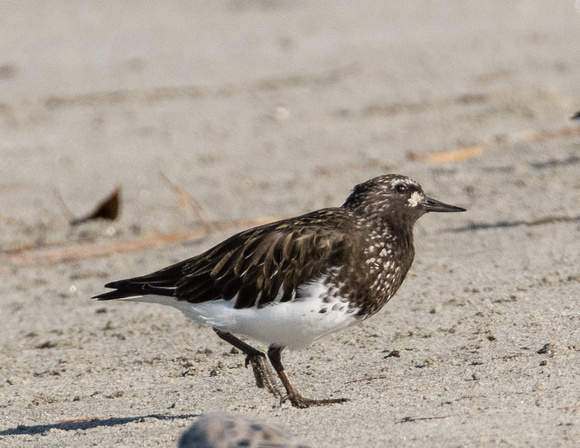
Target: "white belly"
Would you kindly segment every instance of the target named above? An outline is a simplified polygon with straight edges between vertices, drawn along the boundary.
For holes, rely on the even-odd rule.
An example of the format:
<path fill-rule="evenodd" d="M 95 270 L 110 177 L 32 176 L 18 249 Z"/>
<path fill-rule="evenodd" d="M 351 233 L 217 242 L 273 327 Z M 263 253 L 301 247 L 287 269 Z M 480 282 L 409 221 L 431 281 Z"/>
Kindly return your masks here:
<path fill-rule="evenodd" d="M 127 299 L 132 301 L 156 303 L 172 306 L 180 310 L 189 318 L 197 322 L 205 323 L 222 331 L 238 335 L 244 335 L 264 343 L 282 346 L 295 350 L 305 348 L 321 337 L 360 322 L 361 318 L 356 316 L 356 309 L 348 309 L 348 304 L 335 297 L 330 303 L 322 301 L 323 289 L 321 282 L 307 285 L 300 298 L 287 302 L 275 302 L 261 308 L 234 309 L 235 298 L 229 301 L 219 300 L 195 304 L 184 301 L 179 301 L 172 297 L 151 295 Z"/>

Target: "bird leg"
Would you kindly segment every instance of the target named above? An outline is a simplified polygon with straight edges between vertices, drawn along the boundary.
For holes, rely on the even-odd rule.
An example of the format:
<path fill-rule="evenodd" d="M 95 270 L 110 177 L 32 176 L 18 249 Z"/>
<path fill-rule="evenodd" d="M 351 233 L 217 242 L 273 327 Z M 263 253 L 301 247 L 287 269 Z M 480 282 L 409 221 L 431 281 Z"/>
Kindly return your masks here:
<path fill-rule="evenodd" d="M 286 390 L 287 394 L 286 396 L 282 398 L 282 402 L 288 399 L 294 407 L 301 408 L 305 408 L 313 406 L 327 405 L 337 403 L 342 403 L 349 400 L 345 398 L 333 399 L 326 399 L 316 400 L 303 397 L 290 381 L 281 362 L 281 353 L 284 347 L 282 347 L 271 345 L 267 352 L 270 362 L 276 371 Z"/>
<path fill-rule="evenodd" d="M 221 331 L 215 328 L 213 328 L 217 335 L 222 339 L 240 350 L 246 354 L 245 367 L 251 364 L 255 378 L 257 387 L 262 388 L 267 388 L 275 397 L 282 397 L 282 395 L 276 386 L 273 373 L 266 359 L 265 354 L 242 341 L 230 333 Z"/>

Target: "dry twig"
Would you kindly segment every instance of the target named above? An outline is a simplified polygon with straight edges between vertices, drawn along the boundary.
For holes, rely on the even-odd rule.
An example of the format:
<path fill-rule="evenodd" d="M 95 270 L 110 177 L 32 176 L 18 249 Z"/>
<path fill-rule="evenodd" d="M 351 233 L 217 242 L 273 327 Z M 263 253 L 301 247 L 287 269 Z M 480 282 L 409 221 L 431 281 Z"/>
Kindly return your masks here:
<path fill-rule="evenodd" d="M 368 377 L 352 380 L 346 382 L 343 384 L 347 384 L 354 383 L 368 381 L 382 379 L 387 379 L 387 376 L 378 376 L 376 377 Z"/>
<path fill-rule="evenodd" d="M 423 154 L 412 152 L 407 153 L 407 158 L 410 160 L 422 160 L 431 163 L 437 163 L 454 162 L 469 158 L 473 158 L 481 156 L 483 154 L 483 150 L 481 146 L 472 146 L 449 151 L 440 151 Z"/>
<path fill-rule="evenodd" d="M 75 419 L 61 420 L 57 421 L 58 424 L 67 423 L 86 422 L 102 420 L 111 418 L 113 416 L 111 415 L 106 415 L 108 416 L 96 417 L 92 417 Z"/>
<path fill-rule="evenodd" d="M 201 223 L 206 230 L 210 231 L 211 229 L 206 213 L 200 203 L 190 194 L 172 182 L 161 170 L 158 174 L 161 179 L 170 186 L 176 195 L 177 195 L 179 208 L 182 213 L 186 213 L 187 210 L 191 211 L 196 220 Z"/>
<path fill-rule="evenodd" d="M 151 237 L 143 237 L 127 241 L 113 242 L 102 244 L 72 246 L 53 251 L 39 250 L 22 251 L 4 254 L 0 254 L 0 274 L 10 271 L 13 267 L 41 266 L 78 261 L 108 256 L 115 254 L 139 251 L 187 240 L 199 239 L 212 233 L 237 228 L 244 228 L 268 223 L 274 221 L 275 217 L 261 217 L 247 220 L 238 220 L 226 223 L 211 223 L 212 230 L 176 231 Z"/>
<path fill-rule="evenodd" d="M 568 137 L 574 136 L 580 134 L 580 126 L 569 126 L 554 130 L 537 130 L 529 129 L 523 130 L 515 134 L 516 141 L 535 142 L 544 142 L 555 138 Z"/>

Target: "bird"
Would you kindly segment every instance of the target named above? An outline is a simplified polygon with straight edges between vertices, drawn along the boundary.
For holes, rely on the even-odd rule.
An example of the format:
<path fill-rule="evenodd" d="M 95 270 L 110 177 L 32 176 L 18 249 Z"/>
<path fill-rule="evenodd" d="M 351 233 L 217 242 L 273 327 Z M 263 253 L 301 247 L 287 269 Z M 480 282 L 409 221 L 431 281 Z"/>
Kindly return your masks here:
<path fill-rule="evenodd" d="M 342 206 L 326 208 L 252 228 L 233 235 L 205 252 L 146 275 L 107 283 L 105 287 L 114 290 L 92 297 L 97 300 L 122 300 L 163 304 L 175 307 L 193 321 L 211 326 L 218 337 L 234 346 L 246 355 L 245 366 L 251 365 L 257 386 L 298 408 L 346 402 L 346 398 L 310 399 L 303 396 L 290 380 L 281 361 L 283 348 L 294 350 L 306 348 L 322 337 L 359 323 L 374 315 L 392 298 L 403 282 L 412 264 L 415 253 L 413 234 L 414 223 L 424 214 L 430 212 L 462 212 L 467 210 L 430 198 L 415 180 L 401 174 L 385 174 L 356 185 Z M 239 335 L 268 345 L 267 355 L 242 340 Z M 279 392 L 272 366 L 287 393 Z"/>

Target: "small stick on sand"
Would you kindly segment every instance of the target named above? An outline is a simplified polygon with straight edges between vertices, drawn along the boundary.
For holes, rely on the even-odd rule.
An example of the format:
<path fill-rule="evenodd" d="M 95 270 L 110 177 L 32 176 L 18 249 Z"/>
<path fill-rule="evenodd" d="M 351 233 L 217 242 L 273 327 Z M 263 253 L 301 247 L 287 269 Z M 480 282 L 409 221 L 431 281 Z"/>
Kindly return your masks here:
<path fill-rule="evenodd" d="M 137 238 L 132 240 L 89 245 L 79 245 L 63 248 L 59 250 L 49 251 L 39 249 L 26 251 L 22 251 L 5 254 L 0 254 L 0 274 L 10 271 L 13 267 L 40 266 L 59 263 L 65 263 L 107 256 L 115 254 L 140 251 L 181 241 L 198 239 L 213 233 L 239 228 L 251 227 L 272 222 L 278 218 L 272 217 L 258 217 L 260 218 L 237 220 L 226 223 L 211 223 L 211 230 L 175 231 L 169 233 L 148 237 Z"/>
<path fill-rule="evenodd" d="M 483 150 L 481 146 L 472 146 L 449 151 L 440 151 L 423 154 L 412 151 L 406 154 L 409 160 L 422 160 L 431 163 L 437 163 L 454 162 L 469 158 L 473 158 L 481 156 L 483 154 Z"/>

